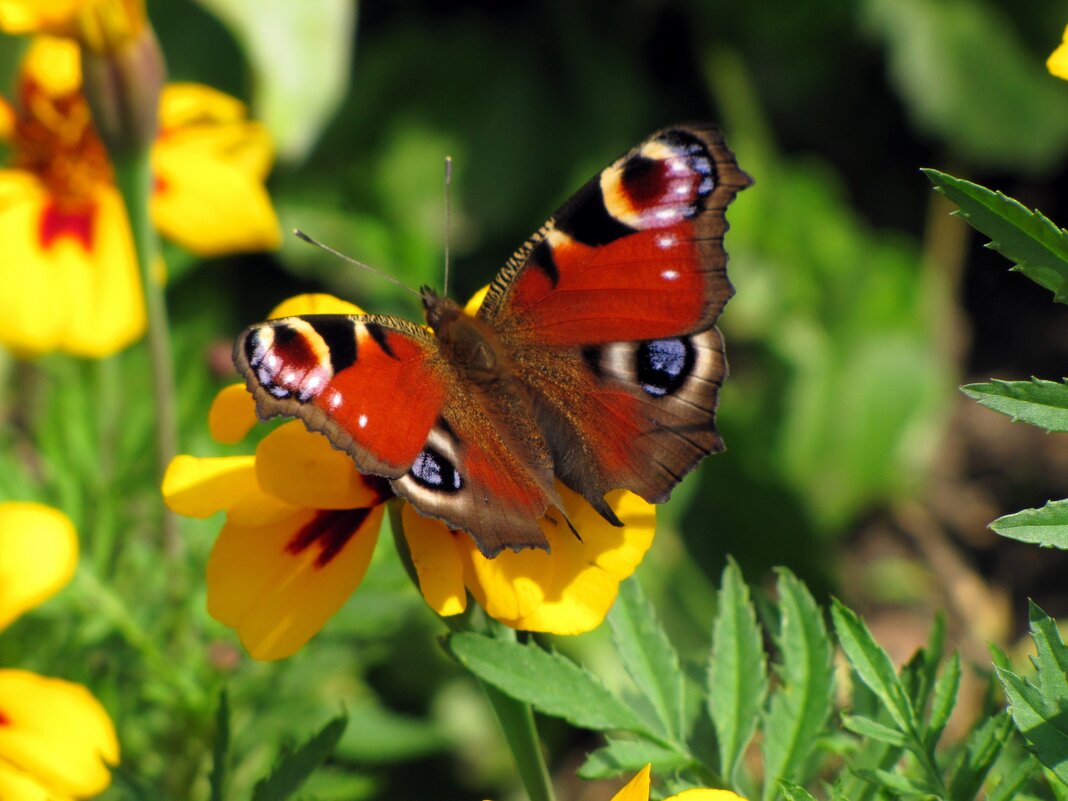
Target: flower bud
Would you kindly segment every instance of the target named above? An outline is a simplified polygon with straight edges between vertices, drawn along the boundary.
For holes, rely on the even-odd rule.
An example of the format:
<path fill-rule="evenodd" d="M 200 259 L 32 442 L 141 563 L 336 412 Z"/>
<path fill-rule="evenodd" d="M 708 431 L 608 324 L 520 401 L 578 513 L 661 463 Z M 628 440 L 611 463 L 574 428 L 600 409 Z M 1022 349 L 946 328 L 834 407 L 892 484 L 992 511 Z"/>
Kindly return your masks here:
<path fill-rule="evenodd" d="M 97 131 L 113 158 L 147 150 L 156 137 L 160 94 L 165 78 L 165 66 L 162 52 L 145 14 L 143 0 L 97 0 L 84 5 L 78 15 L 77 24 L 81 45 L 84 94 L 90 106 Z"/>

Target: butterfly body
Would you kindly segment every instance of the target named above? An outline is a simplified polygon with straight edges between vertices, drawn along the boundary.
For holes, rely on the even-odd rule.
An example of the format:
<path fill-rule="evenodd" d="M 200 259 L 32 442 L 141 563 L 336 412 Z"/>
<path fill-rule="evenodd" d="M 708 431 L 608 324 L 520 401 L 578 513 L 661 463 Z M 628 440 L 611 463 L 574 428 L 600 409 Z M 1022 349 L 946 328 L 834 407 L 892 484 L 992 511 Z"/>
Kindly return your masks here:
<path fill-rule="evenodd" d="M 360 470 L 382 476 L 418 510 L 470 533 L 484 554 L 491 557 L 504 548 L 548 547 L 539 522 L 551 507 L 562 509 L 554 478 L 576 491 L 610 522 L 620 524 L 603 496 L 621 487 L 657 503 L 706 455 L 724 448 L 714 423 L 718 391 L 727 371 L 723 342 L 714 323 L 733 291 L 726 274 L 724 210 L 736 192 L 750 183 L 714 128 L 680 127 L 658 132 L 589 181 L 511 258 L 492 283 L 476 315 L 425 287 L 421 293 L 428 329 L 397 318 L 374 315 L 314 315 L 269 321 L 248 328 L 235 344 L 235 363 L 255 396 L 260 417 L 296 416 L 351 455 Z"/>

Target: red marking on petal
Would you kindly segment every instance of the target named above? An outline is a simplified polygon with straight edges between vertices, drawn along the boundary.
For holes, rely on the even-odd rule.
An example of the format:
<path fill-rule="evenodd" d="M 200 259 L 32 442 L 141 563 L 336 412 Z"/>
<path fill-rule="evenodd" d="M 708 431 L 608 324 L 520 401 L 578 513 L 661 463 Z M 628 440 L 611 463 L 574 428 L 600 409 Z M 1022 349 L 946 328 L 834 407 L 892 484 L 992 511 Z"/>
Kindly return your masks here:
<path fill-rule="evenodd" d="M 46 206 L 40 218 L 38 234 L 42 248 L 50 249 L 60 237 L 68 237 L 78 242 L 87 253 L 92 251 L 94 227 L 96 212 L 95 204 L 89 203 L 71 208 L 64 208 L 54 201 Z"/>
<path fill-rule="evenodd" d="M 12 722 L 8 716 L 0 709 L 0 726 L 8 726 L 12 724 Z"/>
<path fill-rule="evenodd" d="M 342 510 L 318 510 L 313 518 L 297 532 L 286 546 L 286 553 L 296 556 L 315 543 L 319 544 L 320 552 L 315 561 L 316 568 L 323 568 L 341 551 L 371 513 L 372 507 Z"/>
<path fill-rule="evenodd" d="M 169 185 L 167 180 L 157 174 L 153 175 L 153 193 L 163 193 L 169 190 Z"/>

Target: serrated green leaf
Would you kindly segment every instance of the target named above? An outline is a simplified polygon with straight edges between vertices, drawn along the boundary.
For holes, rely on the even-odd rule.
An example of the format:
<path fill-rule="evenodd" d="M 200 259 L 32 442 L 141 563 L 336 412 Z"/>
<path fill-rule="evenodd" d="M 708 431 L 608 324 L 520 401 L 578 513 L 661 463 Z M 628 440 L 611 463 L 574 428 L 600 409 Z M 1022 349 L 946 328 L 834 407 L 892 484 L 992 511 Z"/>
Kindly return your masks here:
<path fill-rule="evenodd" d="M 924 735 L 924 743 L 929 749 L 933 749 L 938 742 L 952 712 L 956 705 L 961 676 L 961 667 L 959 653 L 954 652 L 940 674 L 934 685 L 931 709 Z"/>
<path fill-rule="evenodd" d="M 988 793 L 987 801 L 1012 801 L 1017 798 L 1017 792 L 1031 777 L 1038 769 L 1037 761 L 1029 754 L 1025 755 Z"/>
<path fill-rule="evenodd" d="M 1068 784 L 1068 726 L 1060 710 L 1051 709 L 1039 691 L 1015 673 L 998 667 L 997 674 L 1008 698 L 1011 714 L 1016 727 L 1031 745 L 1042 764 L 1054 772 L 1061 781 Z"/>
<path fill-rule="evenodd" d="M 782 780 L 779 786 L 782 793 L 788 801 L 818 801 L 815 797 L 804 788 L 792 782 Z"/>
<path fill-rule="evenodd" d="M 870 632 L 859 616 L 835 598 L 831 610 L 836 632 L 844 652 L 857 674 L 862 680 L 880 699 L 902 733 L 915 737 L 916 731 L 916 716 L 906 693 L 885 650 L 876 643 Z"/>
<path fill-rule="evenodd" d="M 959 215 L 975 228 L 991 239 L 988 247 L 999 252 L 1016 265 L 1013 269 L 1018 270 L 1035 282 L 1054 293 L 1055 300 L 1062 303 L 1068 302 L 1068 232 L 1058 227 L 1038 211 L 1030 211 L 1016 200 L 981 186 L 932 169 L 924 169 L 925 173 L 939 191 L 960 207 Z"/>
<path fill-rule="evenodd" d="M 728 781 L 732 780 L 743 753 L 755 730 L 767 689 L 767 668 L 762 636 L 743 576 L 736 563 L 730 559 L 723 573 L 716 617 L 713 626 L 713 639 L 708 672 L 708 709 L 716 731 L 721 773 Z"/>
<path fill-rule="evenodd" d="M 777 643 L 782 656 L 782 664 L 777 667 L 780 682 L 771 699 L 763 726 L 765 771 L 764 800 L 773 798 L 782 779 L 796 779 L 795 773 L 806 761 L 832 710 L 834 694 L 833 650 L 821 610 L 804 584 L 786 569 L 780 569 L 777 587 L 779 596 L 780 624 Z"/>
<path fill-rule="evenodd" d="M 949 784 L 949 801 L 970 801 L 975 798 L 986 776 L 1002 749 L 1012 730 L 1012 720 L 1006 712 L 984 721 L 969 735 L 960 758 L 960 764 L 956 769 Z"/>
<path fill-rule="evenodd" d="M 329 758 L 348 723 L 346 715 L 340 715 L 331 721 L 319 732 L 293 752 L 283 754 L 270 775 L 256 784 L 252 796 L 252 801 L 282 801 L 291 797 L 307 780 L 310 775 Z"/>
<path fill-rule="evenodd" d="M 1024 510 L 998 518 L 990 524 L 991 529 L 1005 537 L 1046 547 L 1054 547 L 1068 550 L 1068 499 L 1056 501 L 1051 501 L 1041 508 Z"/>
<path fill-rule="evenodd" d="M 1029 623 L 1030 633 L 1036 648 L 1036 655 L 1033 659 L 1037 672 L 1038 688 L 1047 703 L 1062 709 L 1068 709 L 1068 651 L 1063 642 L 1057 623 L 1033 601 L 1029 601 Z"/>
<path fill-rule="evenodd" d="M 578 727 L 601 731 L 620 730 L 641 734 L 654 739 L 658 737 L 633 710 L 608 690 L 597 677 L 561 655 L 543 650 L 535 644 L 522 645 L 471 633 L 456 633 L 448 638 L 448 649 L 460 662 L 477 676 L 515 699 L 529 703 L 542 713 L 563 719 Z"/>
<path fill-rule="evenodd" d="M 843 715 L 842 720 L 842 726 L 847 730 L 862 736 L 866 737 L 898 747 L 906 747 L 908 743 L 908 738 L 897 730 L 879 723 L 871 718 L 860 716 L 853 716 Z"/>
<path fill-rule="evenodd" d="M 211 801 L 224 801 L 225 795 L 225 786 L 227 775 L 227 761 L 229 753 L 230 735 L 230 713 L 228 695 L 224 687 L 219 693 L 218 706 L 216 711 L 212 767 L 209 779 Z"/>
<path fill-rule="evenodd" d="M 632 577 L 621 584 L 619 594 L 607 617 L 612 631 L 614 642 L 628 673 L 655 709 L 663 728 L 663 733 L 677 742 L 683 741 L 683 678 L 676 652 L 656 617 L 655 612 L 645 596 L 636 578 Z"/>
<path fill-rule="evenodd" d="M 605 779 L 639 770 L 647 764 L 652 764 L 654 773 L 667 773 L 682 769 L 693 762 L 692 756 L 643 740 L 621 740 L 608 738 L 607 745 L 587 755 L 586 759 L 578 771 L 579 777 L 585 780 Z"/>
<path fill-rule="evenodd" d="M 1013 420 L 1027 423 L 1051 432 L 1068 432 L 1068 384 L 1035 378 L 1028 381 L 1005 381 L 994 379 L 989 383 L 976 383 L 962 386 L 961 391 L 986 407 L 1008 416 Z"/>

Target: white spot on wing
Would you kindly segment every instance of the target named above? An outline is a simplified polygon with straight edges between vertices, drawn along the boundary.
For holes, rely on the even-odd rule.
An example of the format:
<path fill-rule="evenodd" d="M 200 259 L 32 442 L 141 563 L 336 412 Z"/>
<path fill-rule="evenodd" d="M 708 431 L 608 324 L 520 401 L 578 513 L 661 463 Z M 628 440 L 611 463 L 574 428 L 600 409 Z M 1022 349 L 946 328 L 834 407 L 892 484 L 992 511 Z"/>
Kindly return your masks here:
<path fill-rule="evenodd" d="M 671 269 L 665 269 L 660 274 L 662 278 L 669 281 L 673 281 L 679 278 L 680 274 L 677 270 Z"/>
<path fill-rule="evenodd" d="M 357 421 L 358 426 L 362 429 L 366 427 L 368 422 L 368 418 L 366 414 L 361 414 Z"/>

